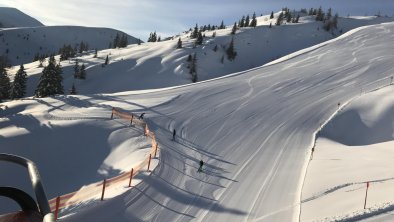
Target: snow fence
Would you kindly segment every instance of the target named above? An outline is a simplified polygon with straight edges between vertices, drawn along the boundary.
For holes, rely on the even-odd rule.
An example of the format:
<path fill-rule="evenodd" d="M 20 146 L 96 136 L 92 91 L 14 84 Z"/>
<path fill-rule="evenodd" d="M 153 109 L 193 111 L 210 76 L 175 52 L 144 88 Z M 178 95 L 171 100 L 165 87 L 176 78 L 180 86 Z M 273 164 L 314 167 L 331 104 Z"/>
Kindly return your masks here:
<path fill-rule="evenodd" d="M 136 115 L 132 114 L 125 113 L 120 111 L 115 108 L 112 108 L 111 119 L 117 117 L 121 119 L 127 120 L 130 124 L 130 126 L 133 125 L 140 127 L 144 130 L 144 135 L 151 139 L 151 149 L 149 153 L 145 159 L 141 162 L 132 168 L 131 171 L 123 173 L 114 177 L 82 187 L 80 190 L 70 193 L 62 195 L 50 200 L 49 202 L 51 210 L 55 215 L 57 220 L 59 213 L 60 210 L 86 201 L 99 199 L 103 201 L 105 194 L 105 189 L 109 187 L 124 187 L 126 186 L 131 187 L 132 178 L 140 172 L 145 170 L 149 171 L 151 159 L 156 157 L 158 149 L 158 144 L 154 133 L 150 131 L 148 125 L 142 118 L 138 118 Z"/>

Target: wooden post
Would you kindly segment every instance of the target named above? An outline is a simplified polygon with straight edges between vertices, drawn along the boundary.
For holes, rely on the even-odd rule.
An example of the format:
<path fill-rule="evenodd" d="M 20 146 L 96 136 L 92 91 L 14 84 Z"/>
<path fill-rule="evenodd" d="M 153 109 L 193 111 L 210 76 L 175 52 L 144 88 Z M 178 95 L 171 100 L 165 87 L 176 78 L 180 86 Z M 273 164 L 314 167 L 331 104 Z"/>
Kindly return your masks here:
<path fill-rule="evenodd" d="M 365 196 L 364 209 L 366 209 L 367 195 L 368 194 L 369 182 L 367 182 L 366 192 Z"/>
<path fill-rule="evenodd" d="M 133 174 L 133 167 L 131 170 L 130 176 L 129 183 L 128 187 L 131 187 L 131 185 Z"/>
<path fill-rule="evenodd" d="M 155 149 L 154 158 L 156 158 L 158 146 L 157 141 L 155 144 Z"/>
<path fill-rule="evenodd" d="M 106 184 L 106 179 L 104 179 L 103 184 L 102 192 L 101 201 L 103 201 L 104 197 L 105 190 Z"/>
<path fill-rule="evenodd" d="M 114 108 L 112 108 L 111 116 L 111 120 L 112 118 L 113 120 Z"/>
<path fill-rule="evenodd" d="M 56 200 L 55 215 L 55 220 L 59 219 L 58 218 L 59 209 L 60 205 L 60 197 L 57 197 Z"/>
<path fill-rule="evenodd" d="M 150 169 L 151 157 L 151 153 L 149 156 L 149 159 L 147 171 L 150 171 Z"/>
<path fill-rule="evenodd" d="M 132 126 L 133 116 L 134 115 L 131 115 L 130 124 L 130 128 Z"/>

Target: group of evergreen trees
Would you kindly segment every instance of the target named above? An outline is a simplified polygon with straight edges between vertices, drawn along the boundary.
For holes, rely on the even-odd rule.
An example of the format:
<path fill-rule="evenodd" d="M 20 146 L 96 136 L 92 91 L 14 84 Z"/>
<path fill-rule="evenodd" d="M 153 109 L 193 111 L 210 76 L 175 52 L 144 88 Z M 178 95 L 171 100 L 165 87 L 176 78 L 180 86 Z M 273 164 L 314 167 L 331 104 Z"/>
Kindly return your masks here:
<path fill-rule="evenodd" d="M 159 36 L 157 36 L 156 31 L 152 33 L 151 32 L 149 37 L 147 41 L 148 42 L 159 42 L 161 41 L 161 37 Z"/>
<path fill-rule="evenodd" d="M 238 24 L 238 27 L 242 28 L 243 27 L 255 27 L 257 26 L 257 22 L 256 15 L 254 12 L 252 18 L 251 21 L 249 16 L 248 14 L 245 18 L 245 16 L 241 16 L 243 17 L 239 20 Z"/>
<path fill-rule="evenodd" d="M 300 16 L 299 14 L 295 15 L 296 13 L 294 10 L 292 14 L 290 11 L 291 10 L 287 8 L 283 8 L 277 19 L 275 24 L 278 26 L 282 24 L 285 20 L 288 23 L 298 23 L 299 21 Z M 272 11 L 270 18 L 274 18 L 273 13 Z M 270 26 L 271 28 L 271 25 Z"/>
<path fill-rule="evenodd" d="M 72 46 L 70 45 L 64 45 L 63 47 L 59 49 L 60 59 L 60 61 L 69 60 L 67 59 L 71 58 L 75 57 L 76 53 L 76 52 Z"/>
<path fill-rule="evenodd" d="M 193 83 L 197 82 L 198 81 L 197 70 L 197 58 L 196 53 L 194 53 L 193 57 L 190 53 L 187 59 L 187 62 L 189 62 L 188 66 L 189 70 L 189 74 L 191 75 L 191 79 Z"/>
<path fill-rule="evenodd" d="M 121 34 L 117 33 L 113 41 L 112 48 L 123 48 L 127 47 L 128 43 L 128 39 L 126 34 L 119 35 Z"/>
<path fill-rule="evenodd" d="M 22 64 L 14 77 L 14 81 L 11 83 L 6 70 L 4 66 L 0 66 L 0 103 L 2 100 L 9 99 L 14 99 L 21 98 L 25 95 L 26 91 L 27 74 L 26 73 Z"/>
<path fill-rule="evenodd" d="M 63 94 L 64 92 L 62 82 L 63 78 L 62 75 L 63 71 L 61 66 L 60 63 L 56 64 L 56 61 L 53 54 L 49 58 L 48 65 L 43 69 L 35 94 L 38 97 L 45 97 L 57 94 Z"/>

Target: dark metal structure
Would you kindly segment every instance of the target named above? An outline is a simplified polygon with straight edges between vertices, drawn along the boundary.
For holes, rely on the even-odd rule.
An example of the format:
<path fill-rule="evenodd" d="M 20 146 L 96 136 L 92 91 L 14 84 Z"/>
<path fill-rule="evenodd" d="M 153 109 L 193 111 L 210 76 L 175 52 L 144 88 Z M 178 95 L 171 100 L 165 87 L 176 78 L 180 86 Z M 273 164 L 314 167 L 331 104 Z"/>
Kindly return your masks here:
<path fill-rule="evenodd" d="M 54 222 L 56 221 L 54 216 L 50 209 L 47 197 L 44 190 L 37 167 L 31 160 L 19 156 L 8 154 L 0 153 L 0 161 L 12 162 L 27 168 L 35 195 L 37 202 L 28 194 L 25 192 L 16 188 L 10 187 L 0 187 L 0 195 L 11 199 L 18 203 L 22 210 L 22 211 L 17 212 L 4 215 L 0 215 L 0 222 Z"/>

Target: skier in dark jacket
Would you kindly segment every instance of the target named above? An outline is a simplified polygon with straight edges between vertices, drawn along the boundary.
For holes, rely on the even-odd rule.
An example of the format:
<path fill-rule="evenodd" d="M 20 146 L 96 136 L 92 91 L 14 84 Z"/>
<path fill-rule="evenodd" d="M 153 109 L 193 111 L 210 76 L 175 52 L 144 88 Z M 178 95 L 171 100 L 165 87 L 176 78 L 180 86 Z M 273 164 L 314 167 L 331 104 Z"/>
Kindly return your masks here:
<path fill-rule="evenodd" d="M 200 160 L 200 165 L 198 171 L 198 172 L 202 172 L 202 168 L 204 163 L 203 160 Z"/>
<path fill-rule="evenodd" d="M 173 133 L 173 141 L 175 141 L 176 131 L 174 128 Z"/>
<path fill-rule="evenodd" d="M 141 115 L 137 118 L 140 120 L 141 118 L 142 120 L 145 113 L 144 113 L 140 114 Z"/>

